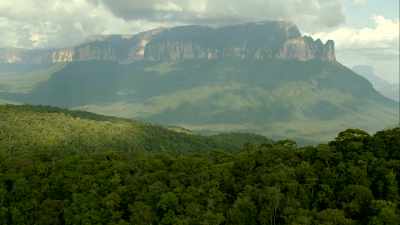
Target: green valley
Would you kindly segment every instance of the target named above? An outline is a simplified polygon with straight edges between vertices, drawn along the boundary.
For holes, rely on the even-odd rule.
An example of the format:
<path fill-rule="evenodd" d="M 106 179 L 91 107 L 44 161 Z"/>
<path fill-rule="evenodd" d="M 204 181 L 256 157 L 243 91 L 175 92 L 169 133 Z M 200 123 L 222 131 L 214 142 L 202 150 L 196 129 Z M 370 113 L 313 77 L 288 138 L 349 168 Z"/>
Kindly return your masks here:
<path fill-rule="evenodd" d="M 1 98 L 24 103 L 59 106 L 88 111 L 113 116 L 139 119 L 166 125 L 176 125 L 200 132 L 220 132 L 233 131 L 258 133 L 278 139 L 287 137 L 306 142 L 326 141 L 334 137 L 335 133 L 350 126 L 357 127 L 373 132 L 396 124 L 397 114 L 396 103 L 378 94 L 369 82 L 338 63 L 315 61 L 302 62 L 296 61 L 271 60 L 263 61 L 225 59 L 212 61 L 206 60 L 196 60 L 171 63 L 157 62 L 140 62 L 129 64 L 122 64 L 100 61 L 78 62 L 67 64 L 49 76 L 47 80 L 36 84 L 30 91 L 17 93 L 2 93 Z M 23 85 L 17 83 L 16 87 Z"/>

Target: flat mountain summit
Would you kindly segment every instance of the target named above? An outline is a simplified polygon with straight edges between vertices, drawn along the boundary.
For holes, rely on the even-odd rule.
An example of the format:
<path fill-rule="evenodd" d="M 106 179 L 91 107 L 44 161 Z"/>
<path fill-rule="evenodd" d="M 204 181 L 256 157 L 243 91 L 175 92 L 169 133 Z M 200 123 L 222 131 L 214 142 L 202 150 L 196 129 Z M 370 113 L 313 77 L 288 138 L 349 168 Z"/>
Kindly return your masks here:
<path fill-rule="evenodd" d="M 310 37 L 302 36 L 297 26 L 290 22 L 276 21 L 240 24 L 216 28 L 204 26 L 184 26 L 165 29 L 157 29 L 133 35 L 113 35 L 93 37 L 81 45 L 69 48 L 42 50 L 0 49 L 0 63 L 35 64 L 50 64 L 64 62 L 99 60 L 104 60 L 122 63 L 127 63 L 144 60 L 153 61 L 174 61 L 192 59 L 218 59 L 227 58 L 256 59 L 290 59 L 305 61 L 315 59 L 326 61 L 335 61 L 334 41 L 329 41 L 325 44 L 320 40 L 314 40 Z"/>
<path fill-rule="evenodd" d="M 359 128 L 372 132 L 396 125 L 398 117 L 397 104 L 376 91 L 370 82 L 336 61 L 334 41 L 323 42 L 303 35 L 293 23 L 268 21 L 268 22 L 232 25 L 223 27 L 189 26 L 153 30 L 135 35 L 116 35 L 97 37 L 73 48 L 45 50 L 18 50 L 0 53 L 0 98 L 4 102 L 13 102 L 40 105 L 48 105 L 88 111 L 107 115 L 144 120 L 170 126 L 177 126 L 204 133 L 215 133 L 229 131 L 258 133 L 275 139 L 291 138 L 301 142 L 316 142 L 330 140 L 339 132 L 350 127 Z"/>

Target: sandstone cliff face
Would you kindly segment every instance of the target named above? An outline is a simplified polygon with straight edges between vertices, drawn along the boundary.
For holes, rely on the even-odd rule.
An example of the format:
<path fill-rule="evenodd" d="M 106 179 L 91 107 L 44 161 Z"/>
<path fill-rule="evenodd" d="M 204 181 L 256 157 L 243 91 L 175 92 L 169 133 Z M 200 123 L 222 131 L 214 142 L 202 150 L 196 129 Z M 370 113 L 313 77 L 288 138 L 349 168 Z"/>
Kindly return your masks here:
<path fill-rule="evenodd" d="M 113 61 L 121 63 L 129 63 L 142 60 L 161 61 L 176 61 L 190 59 L 205 59 L 212 60 L 226 58 L 233 58 L 263 60 L 268 59 L 281 59 L 306 61 L 315 59 L 334 62 L 336 60 L 333 40 L 324 44 L 319 40 L 314 41 L 311 37 L 303 37 L 296 25 L 288 22 L 270 22 L 252 23 L 215 28 L 200 26 L 187 26 L 168 29 L 157 29 L 131 36 L 115 35 L 95 37 L 78 46 L 71 48 L 44 50 L 0 49 L 0 63 L 48 64 L 53 63 L 92 60 L 100 60 Z"/>
<path fill-rule="evenodd" d="M 253 23 L 217 28 L 213 28 L 193 26 L 173 28 L 165 31 L 156 37 L 146 46 L 145 59 L 150 60 L 166 60 L 171 61 L 189 59 L 217 59 L 229 57 L 245 59 L 261 59 L 274 58 L 285 41 L 293 38 L 297 38 L 301 37 L 301 33 L 294 24 L 286 22 L 266 22 L 262 23 Z"/>
<path fill-rule="evenodd" d="M 7 48 L 0 49 L 0 63 L 27 64 L 48 64 L 65 62 L 80 61 L 97 60 L 114 61 L 122 63 L 129 63 L 135 61 L 144 59 L 144 51 L 145 47 L 152 39 L 156 35 L 162 31 L 162 29 L 157 29 L 130 36 L 118 35 L 114 35 L 95 37 L 85 43 L 75 47 L 58 49 L 31 50 Z"/>
<path fill-rule="evenodd" d="M 63 62 L 82 61 L 95 60 L 114 61 L 122 63 L 127 63 L 144 59 L 144 51 L 145 47 L 155 35 L 162 31 L 161 29 L 157 29 L 131 36 L 115 35 L 95 37 L 88 41 L 88 42 L 73 48 L 66 48 L 52 51 L 48 60 L 54 63 Z"/>
<path fill-rule="evenodd" d="M 320 39 L 315 41 L 310 37 L 301 37 L 299 38 L 290 39 L 286 41 L 278 54 L 278 58 L 285 59 L 290 59 L 302 61 L 306 61 L 310 60 L 317 59 L 324 61 L 335 61 L 336 59 L 334 48 L 334 41 L 329 41 L 324 45 Z"/>

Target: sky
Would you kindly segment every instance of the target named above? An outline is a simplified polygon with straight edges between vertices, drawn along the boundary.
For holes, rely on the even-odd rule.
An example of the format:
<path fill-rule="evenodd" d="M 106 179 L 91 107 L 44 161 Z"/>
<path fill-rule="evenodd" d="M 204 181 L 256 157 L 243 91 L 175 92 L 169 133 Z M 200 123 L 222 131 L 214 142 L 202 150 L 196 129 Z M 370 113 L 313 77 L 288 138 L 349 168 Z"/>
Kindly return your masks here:
<path fill-rule="evenodd" d="M 340 62 L 350 67 L 357 65 L 368 65 L 373 66 L 380 77 L 390 82 L 399 82 L 399 0 L 96 0 L 0 0 L 0 47 L 33 48 L 56 48 L 76 45 L 94 35 L 117 34 L 132 34 L 159 27 L 166 27 L 190 24 L 219 25 L 252 21 L 273 20 L 289 20 L 297 24 L 303 33 L 325 41 L 331 39 L 335 41 L 337 57 Z"/>

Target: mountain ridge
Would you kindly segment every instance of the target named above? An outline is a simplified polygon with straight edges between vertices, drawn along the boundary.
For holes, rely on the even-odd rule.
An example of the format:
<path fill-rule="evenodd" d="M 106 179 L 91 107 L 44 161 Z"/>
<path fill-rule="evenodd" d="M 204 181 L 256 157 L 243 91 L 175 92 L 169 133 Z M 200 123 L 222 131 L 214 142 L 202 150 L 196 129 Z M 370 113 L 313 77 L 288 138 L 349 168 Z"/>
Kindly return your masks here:
<path fill-rule="evenodd" d="M 239 24 L 215 28 L 206 26 L 190 25 L 165 29 L 161 28 L 147 31 L 132 35 L 110 35 L 91 38 L 80 45 L 68 48 L 31 50 L 6 48 L 0 49 L 0 63 L 23 64 L 51 64 L 65 62 L 99 60 L 114 61 L 120 63 L 129 63 L 142 60 L 161 61 L 173 61 L 191 59 L 219 59 L 229 57 L 235 57 L 245 59 L 282 59 L 306 61 L 316 59 L 327 61 L 336 61 L 335 52 L 335 44 L 331 40 L 324 44 L 321 40 L 314 40 L 310 37 L 303 36 L 294 23 L 281 21 L 266 21 L 264 22 Z"/>

